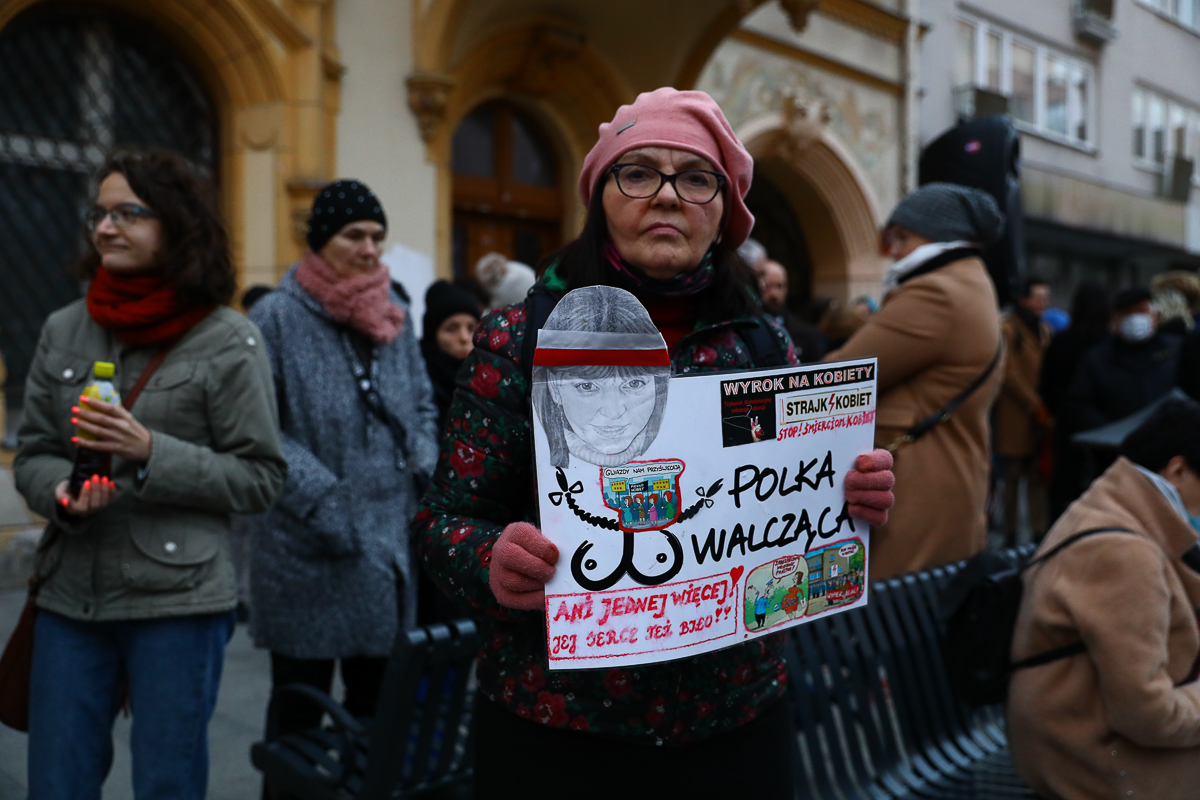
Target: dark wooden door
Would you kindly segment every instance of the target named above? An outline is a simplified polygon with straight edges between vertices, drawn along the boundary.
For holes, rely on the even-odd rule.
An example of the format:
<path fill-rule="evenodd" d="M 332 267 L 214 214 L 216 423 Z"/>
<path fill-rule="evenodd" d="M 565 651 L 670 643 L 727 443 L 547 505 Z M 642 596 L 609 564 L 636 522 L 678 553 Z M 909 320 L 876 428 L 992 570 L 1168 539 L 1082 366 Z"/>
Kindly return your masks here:
<path fill-rule="evenodd" d="M 562 200 L 557 162 L 552 148 L 534 122 L 511 104 L 498 101 L 480 106 L 463 119 L 455 133 L 453 152 L 453 262 L 455 275 L 473 275 L 476 262 L 488 252 L 499 252 L 507 257 L 534 266 L 561 243 Z"/>

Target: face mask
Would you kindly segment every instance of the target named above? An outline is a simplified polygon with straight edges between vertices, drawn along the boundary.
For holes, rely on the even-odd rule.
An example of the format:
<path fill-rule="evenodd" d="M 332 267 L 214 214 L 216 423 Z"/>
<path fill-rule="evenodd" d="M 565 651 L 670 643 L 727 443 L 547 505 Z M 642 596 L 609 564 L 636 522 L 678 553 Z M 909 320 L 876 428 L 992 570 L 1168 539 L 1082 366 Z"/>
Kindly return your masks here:
<path fill-rule="evenodd" d="M 1200 534 L 1200 514 L 1194 515 L 1196 516 L 1191 516 L 1189 520 L 1192 527 Z"/>
<path fill-rule="evenodd" d="M 1151 314 L 1143 313 L 1135 313 L 1125 316 L 1121 321 L 1118 328 L 1120 336 L 1130 342 L 1140 342 L 1149 339 L 1154 333 L 1154 321 Z"/>

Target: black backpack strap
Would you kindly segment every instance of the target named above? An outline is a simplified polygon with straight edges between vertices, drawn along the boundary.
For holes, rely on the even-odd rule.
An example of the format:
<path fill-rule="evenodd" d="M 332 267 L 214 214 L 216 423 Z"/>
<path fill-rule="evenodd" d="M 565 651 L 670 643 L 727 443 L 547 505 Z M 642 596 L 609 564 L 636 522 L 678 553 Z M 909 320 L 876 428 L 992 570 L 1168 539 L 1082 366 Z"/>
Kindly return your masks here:
<path fill-rule="evenodd" d="M 527 385 L 532 386 L 532 376 L 534 355 L 537 343 L 538 333 L 544 326 L 559 299 L 544 291 L 536 291 L 529 294 L 524 300 L 526 313 L 524 338 L 522 342 L 521 355 L 521 366 L 526 379 Z"/>
<path fill-rule="evenodd" d="M 1014 671 L 1039 666 L 1087 652 L 1087 647 L 1083 640 L 1040 653 L 1015 662 L 1010 665 L 1010 671 Z M 1022 573 L 1034 565 L 1045 561 L 1057 554 L 1067 547 L 1085 538 L 1099 534 L 1113 532 L 1134 533 L 1129 529 L 1122 527 L 1111 526 L 1092 528 L 1076 533 L 1054 547 L 1041 556 L 1032 560 L 1021 569 Z"/>
<path fill-rule="evenodd" d="M 1087 652 L 1087 645 L 1082 641 L 1053 649 L 1018 661 L 1010 665 L 1010 671 L 1014 671 L 1039 666 Z"/>
<path fill-rule="evenodd" d="M 1045 553 L 1033 559 L 1022 568 L 1023 572 L 1034 566 L 1051 558 L 1064 549 L 1082 539 L 1098 534 L 1111 532 L 1134 533 L 1130 529 L 1116 526 L 1110 526 L 1087 529 L 1072 535 Z"/>
<path fill-rule="evenodd" d="M 391 287 L 402 300 L 407 304 L 411 305 L 411 297 L 401 282 L 392 279 L 391 283 Z"/>
<path fill-rule="evenodd" d="M 754 368 L 787 367 L 786 353 L 778 337 L 766 320 L 761 317 L 756 317 L 740 327 L 743 340 L 749 350 Z"/>
<path fill-rule="evenodd" d="M 904 434 L 888 445 L 887 450 L 894 455 L 903 445 L 913 442 L 921 438 L 936 426 L 948 420 L 955 411 L 977 390 L 983 385 L 998 365 L 1004 352 L 1004 345 L 1002 340 L 993 358 L 984 371 L 970 384 L 961 392 L 940 409 L 912 427 Z"/>

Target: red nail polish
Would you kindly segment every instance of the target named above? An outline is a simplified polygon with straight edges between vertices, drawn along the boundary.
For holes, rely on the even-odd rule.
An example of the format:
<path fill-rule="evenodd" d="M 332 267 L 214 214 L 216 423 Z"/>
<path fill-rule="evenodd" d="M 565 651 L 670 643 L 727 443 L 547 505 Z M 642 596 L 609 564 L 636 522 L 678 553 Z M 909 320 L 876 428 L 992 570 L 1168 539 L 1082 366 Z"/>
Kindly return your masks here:
<path fill-rule="evenodd" d="M 81 413 L 78 407 L 72 407 L 71 411 L 75 414 Z"/>
<path fill-rule="evenodd" d="M 79 438 L 77 436 L 73 436 L 72 435 L 71 440 L 74 444 L 79 442 Z"/>
<path fill-rule="evenodd" d="M 91 486 L 91 481 L 84 481 L 82 488 L 83 491 L 89 491 Z"/>
<path fill-rule="evenodd" d="M 78 425 L 78 419 L 72 416 L 71 420 L 71 424 L 76 425 Z"/>
<path fill-rule="evenodd" d="M 93 483 L 99 483 L 100 477 L 99 475 L 95 474 L 94 474 L 91 479 Z"/>
<path fill-rule="evenodd" d="M 61 502 L 64 508 L 68 506 L 68 500 L 67 498 L 63 498 Z"/>

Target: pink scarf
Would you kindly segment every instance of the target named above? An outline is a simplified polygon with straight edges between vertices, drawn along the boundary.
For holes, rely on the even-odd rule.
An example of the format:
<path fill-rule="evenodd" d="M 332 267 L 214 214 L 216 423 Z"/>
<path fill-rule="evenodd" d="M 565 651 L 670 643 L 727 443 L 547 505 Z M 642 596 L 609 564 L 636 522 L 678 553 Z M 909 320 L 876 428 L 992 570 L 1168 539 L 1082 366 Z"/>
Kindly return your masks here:
<path fill-rule="evenodd" d="M 387 268 L 381 265 L 375 273 L 342 276 L 324 259 L 310 250 L 302 258 L 296 270 L 295 277 L 300 286 L 323 305 L 329 315 L 339 322 L 346 323 L 370 337 L 378 345 L 391 343 L 403 328 L 404 310 L 390 301 L 390 278 Z"/>

